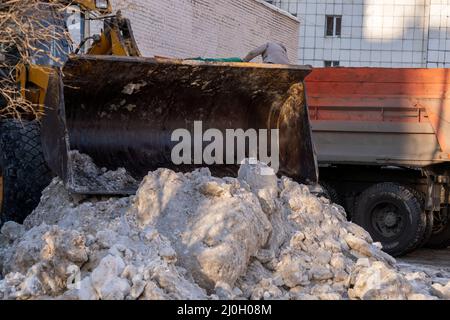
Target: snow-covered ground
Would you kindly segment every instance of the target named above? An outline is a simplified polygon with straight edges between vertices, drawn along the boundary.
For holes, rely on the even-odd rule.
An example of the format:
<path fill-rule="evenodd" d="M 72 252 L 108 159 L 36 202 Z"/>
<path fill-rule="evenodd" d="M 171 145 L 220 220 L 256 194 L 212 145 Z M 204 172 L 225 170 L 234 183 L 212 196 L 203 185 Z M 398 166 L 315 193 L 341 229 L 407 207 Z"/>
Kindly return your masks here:
<path fill-rule="evenodd" d="M 413 270 L 425 272 L 431 276 L 450 279 L 450 248 L 444 250 L 440 250 L 424 249 L 418 250 L 404 257 L 397 259 L 398 265 L 404 270 Z"/>

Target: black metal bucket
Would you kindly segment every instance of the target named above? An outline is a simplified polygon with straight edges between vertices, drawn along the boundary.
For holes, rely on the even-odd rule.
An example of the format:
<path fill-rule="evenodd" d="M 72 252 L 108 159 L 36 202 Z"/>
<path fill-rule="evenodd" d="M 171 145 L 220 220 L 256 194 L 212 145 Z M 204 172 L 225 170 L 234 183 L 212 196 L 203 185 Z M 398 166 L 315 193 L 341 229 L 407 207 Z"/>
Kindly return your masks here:
<path fill-rule="evenodd" d="M 202 121 L 203 130 L 214 128 L 223 132 L 227 129 L 279 129 L 279 174 L 286 175 L 304 183 L 317 181 L 317 167 L 303 83 L 304 79 L 311 71 L 310 67 L 243 63 L 213 63 L 193 61 L 103 56 L 82 56 L 70 58 L 63 70 L 63 77 L 56 75 L 51 77 L 47 97 L 47 111 L 42 121 L 42 136 L 45 156 L 51 169 L 62 178 L 71 192 L 87 194 L 133 194 L 137 186 L 132 186 L 119 190 L 102 190 L 98 187 L 79 185 L 69 154 L 72 149 L 89 155 L 96 165 L 112 170 L 123 167 L 138 181 L 150 171 L 163 167 L 179 171 L 188 171 L 207 165 L 175 165 L 171 158 L 171 150 L 177 142 L 172 141 L 171 137 L 174 130 L 183 128 L 193 133 L 194 121 Z M 210 170 L 216 175 L 234 175 L 238 165 L 210 165 Z"/>

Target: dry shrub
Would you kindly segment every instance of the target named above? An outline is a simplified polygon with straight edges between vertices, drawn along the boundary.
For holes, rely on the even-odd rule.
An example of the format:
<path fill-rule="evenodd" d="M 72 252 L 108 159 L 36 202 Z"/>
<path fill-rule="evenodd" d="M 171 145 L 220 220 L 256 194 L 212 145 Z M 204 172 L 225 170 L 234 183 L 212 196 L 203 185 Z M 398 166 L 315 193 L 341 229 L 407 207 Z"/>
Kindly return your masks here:
<path fill-rule="evenodd" d="M 39 118 L 41 108 L 23 97 L 20 93 L 16 75 L 19 65 L 35 64 L 61 66 L 63 62 L 61 56 L 68 52 L 75 52 L 76 47 L 72 43 L 70 35 L 63 24 L 54 22 L 63 21 L 55 16 L 64 14 L 68 6 L 72 5 L 75 1 L 65 0 L 0 0 L 0 118 L 13 118 L 20 119 L 24 117 L 29 118 Z M 136 9 L 134 1 L 128 0 L 117 0 L 112 2 L 116 9 L 127 11 Z M 93 20 L 102 23 L 102 17 L 96 14 L 92 14 Z"/>
<path fill-rule="evenodd" d="M 61 52 L 67 52 L 70 42 L 70 38 L 65 30 L 63 24 L 55 25 L 56 15 L 62 14 L 66 7 L 70 5 L 70 1 L 59 1 L 51 0 L 47 1 L 33 0 L 0 0 L 0 117 L 11 117 L 19 119 L 26 117 L 36 118 L 40 115 L 38 106 L 25 99 L 20 93 L 16 75 L 19 65 L 32 63 L 46 65 L 61 65 Z"/>

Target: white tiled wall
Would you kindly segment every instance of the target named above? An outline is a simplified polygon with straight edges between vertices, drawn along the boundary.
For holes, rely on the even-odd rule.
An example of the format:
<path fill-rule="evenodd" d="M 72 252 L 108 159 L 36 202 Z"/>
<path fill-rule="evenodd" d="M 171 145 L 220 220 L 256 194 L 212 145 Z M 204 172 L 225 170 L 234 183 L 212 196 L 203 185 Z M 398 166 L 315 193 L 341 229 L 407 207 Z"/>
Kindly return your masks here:
<path fill-rule="evenodd" d="M 429 26 L 429 36 L 427 57 L 428 67 L 450 67 L 450 0 L 432 0 L 430 5 Z"/>
<path fill-rule="evenodd" d="M 339 60 L 341 66 L 424 67 L 450 67 L 450 0 L 276 0 L 271 2 L 297 16 L 301 21 L 299 55 L 299 63 L 317 66 L 324 66 L 324 60 Z M 325 37 L 325 15 L 342 15 L 342 34 L 340 38 Z"/>

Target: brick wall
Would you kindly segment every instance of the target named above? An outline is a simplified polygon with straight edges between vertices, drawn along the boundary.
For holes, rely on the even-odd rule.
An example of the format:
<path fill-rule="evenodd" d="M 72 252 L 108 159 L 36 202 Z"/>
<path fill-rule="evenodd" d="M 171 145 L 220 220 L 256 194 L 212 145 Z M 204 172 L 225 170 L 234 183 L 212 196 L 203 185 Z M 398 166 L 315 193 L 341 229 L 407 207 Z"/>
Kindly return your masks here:
<path fill-rule="evenodd" d="M 250 50 L 268 41 L 282 42 L 287 48 L 291 60 L 294 64 L 298 59 L 297 52 L 299 37 L 299 22 L 296 18 L 260 0 L 113 0 L 115 10 L 122 9 L 124 15 L 131 19 L 132 25 L 140 50 L 144 56 L 152 56 L 157 55 L 182 58 L 199 56 L 208 57 L 242 57 Z"/>

